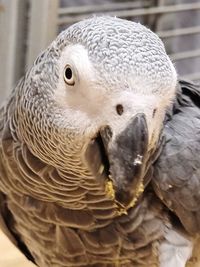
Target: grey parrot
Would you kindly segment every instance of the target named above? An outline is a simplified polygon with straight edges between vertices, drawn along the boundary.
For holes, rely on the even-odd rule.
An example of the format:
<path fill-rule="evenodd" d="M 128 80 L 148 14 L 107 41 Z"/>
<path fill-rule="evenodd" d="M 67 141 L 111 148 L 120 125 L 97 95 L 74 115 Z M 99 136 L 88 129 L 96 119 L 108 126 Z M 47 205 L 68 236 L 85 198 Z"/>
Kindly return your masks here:
<path fill-rule="evenodd" d="M 112 17 L 99 16 L 87 19 L 71 26 L 60 34 L 36 60 L 32 67 L 20 81 L 0 110 L 0 227 L 14 244 L 22 251 L 26 257 L 40 267 L 73 267 L 77 266 L 110 267 L 175 267 L 194 266 L 198 261 L 198 237 L 200 227 L 200 89 L 192 83 L 178 80 L 175 68 L 167 55 L 162 41 L 152 32 L 141 24 Z"/>

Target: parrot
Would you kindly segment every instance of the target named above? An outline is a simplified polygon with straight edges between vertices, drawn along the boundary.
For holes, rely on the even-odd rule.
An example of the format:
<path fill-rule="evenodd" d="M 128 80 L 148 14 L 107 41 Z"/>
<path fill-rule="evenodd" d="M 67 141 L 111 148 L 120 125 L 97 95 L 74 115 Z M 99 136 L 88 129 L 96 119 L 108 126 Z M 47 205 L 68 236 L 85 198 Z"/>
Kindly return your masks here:
<path fill-rule="evenodd" d="M 36 59 L 32 66 L 20 80 L 0 109 L 0 227 L 14 245 L 31 261 L 39 267 L 143 267 L 177 267 L 194 266 L 200 262 L 198 256 L 200 221 L 200 87 L 191 82 L 179 79 L 176 69 L 166 52 L 164 45 L 160 38 L 149 29 L 139 23 L 115 17 L 101 15 L 85 19 L 70 26 L 59 34 L 56 38 Z"/>

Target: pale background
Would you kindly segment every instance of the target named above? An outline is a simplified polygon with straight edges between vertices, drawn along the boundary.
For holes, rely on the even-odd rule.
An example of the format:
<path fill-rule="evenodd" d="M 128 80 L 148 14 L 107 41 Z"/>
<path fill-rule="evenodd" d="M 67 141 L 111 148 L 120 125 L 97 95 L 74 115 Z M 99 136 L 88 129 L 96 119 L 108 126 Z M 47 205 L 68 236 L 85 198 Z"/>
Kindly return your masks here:
<path fill-rule="evenodd" d="M 31 264 L 10 242 L 5 235 L 1 232 L 0 233 L 0 267 L 33 267 L 36 265 Z"/>

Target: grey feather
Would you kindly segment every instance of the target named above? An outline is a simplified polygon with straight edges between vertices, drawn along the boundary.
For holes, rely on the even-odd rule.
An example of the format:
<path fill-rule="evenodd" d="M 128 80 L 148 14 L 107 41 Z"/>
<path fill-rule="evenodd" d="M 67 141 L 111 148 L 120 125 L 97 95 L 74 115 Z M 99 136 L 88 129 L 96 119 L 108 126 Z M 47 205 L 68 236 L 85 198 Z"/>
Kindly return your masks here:
<path fill-rule="evenodd" d="M 198 233 L 200 229 L 200 159 L 198 155 L 200 154 L 200 90 L 199 86 L 193 84 L 185 81 L 180 81 L 176 100 L 167 120 L 164 130 L 164 134 L 166 139 L 165 145 L 159 158 L 155 165 L 154 179 L 152 181 L 155 187 L 156 192 L 169 208 L 176 214 L 187 231 L 193 234 Z"/>

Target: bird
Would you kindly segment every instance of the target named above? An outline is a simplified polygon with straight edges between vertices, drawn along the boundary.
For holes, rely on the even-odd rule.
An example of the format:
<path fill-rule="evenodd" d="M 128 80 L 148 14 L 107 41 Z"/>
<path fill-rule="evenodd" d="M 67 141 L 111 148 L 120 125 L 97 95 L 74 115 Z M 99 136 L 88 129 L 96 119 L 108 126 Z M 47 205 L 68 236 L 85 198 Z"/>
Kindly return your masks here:
<path fill-rule="evenodd" d="M 73 267 L 77 266 L 98 267 L 175 267 L 194 266 L 198 261 L 198 252 L 200 160 L 198 154 L 200 147 L 199 137 L 200 123 L 199 109 L 200 91 L 199 87 L 188 81 L 180 80 L 174 65 L 167 54 L 163 43 L 155 33 L 139 23 L 108 16 L 94 16 L 72 25 L 58 35 L 56 39 L 38 56 L 33 65 L 21 79 L 0 108 L 0 227 L 10 240 L 28 259 L 40 267 Z"/>

